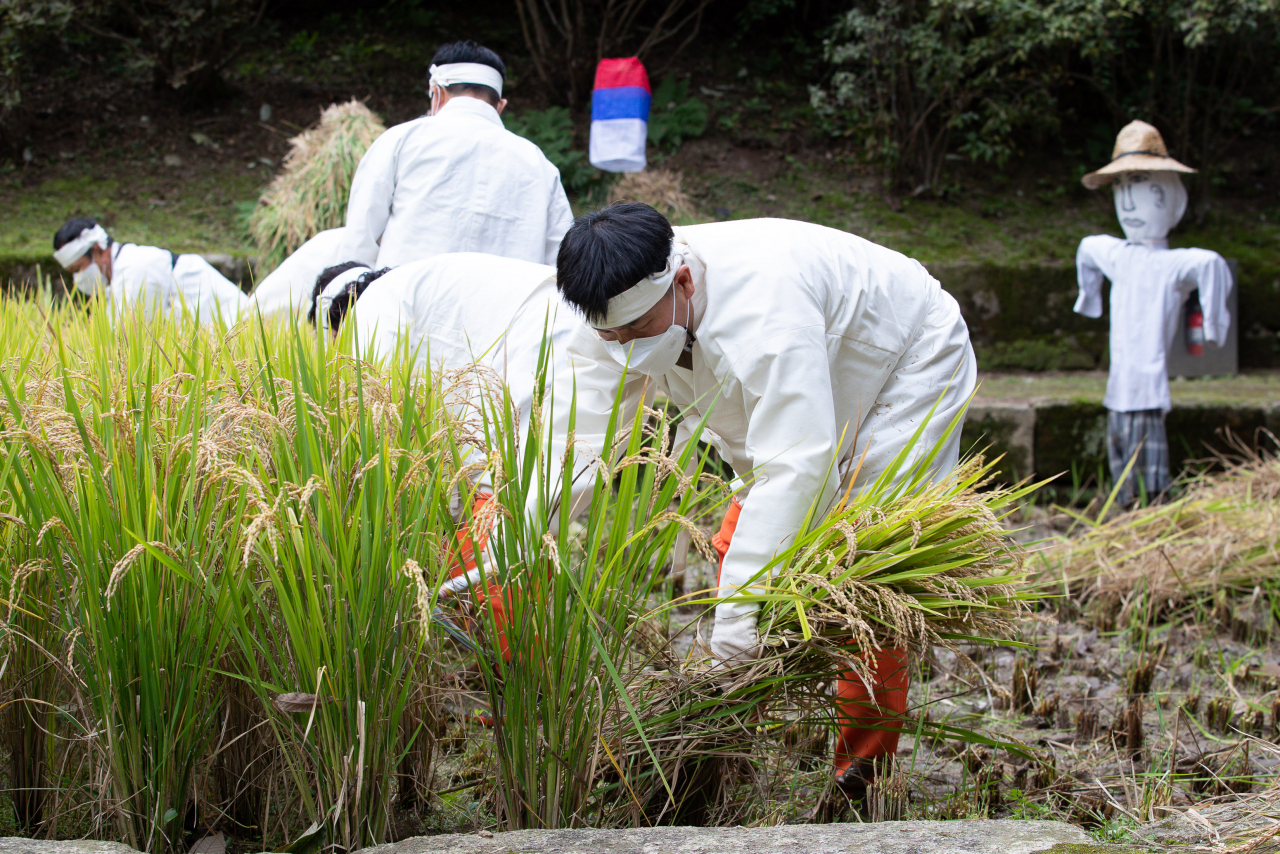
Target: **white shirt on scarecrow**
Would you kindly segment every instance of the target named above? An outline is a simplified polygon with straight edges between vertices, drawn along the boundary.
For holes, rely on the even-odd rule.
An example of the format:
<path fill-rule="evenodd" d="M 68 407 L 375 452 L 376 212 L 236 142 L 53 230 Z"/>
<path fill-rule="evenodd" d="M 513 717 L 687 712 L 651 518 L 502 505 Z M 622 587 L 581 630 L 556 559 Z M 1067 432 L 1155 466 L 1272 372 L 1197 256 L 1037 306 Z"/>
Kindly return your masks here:
<path fill-rule="evenodd" d="M 1167 349 L 1183 319 L 1183 308 L 1191 292 L 1198 289 L 1204 317 L 1205 340 L 1221 346 L 1226 340 L 1231 321 L 1227 300 L 1233 282 L 1229 267 L 1219 253 L 1199 248 L 1169 249 L 1106 235 L 1095 235 L 1082 239 L 1076 257 L 1079 291 L 1075 312 L 1094 318 L 1103 315 L 1102 284 L 1104 277 L 1112 282 L 1110 301 L 1110 368 L 1103 404 L 1112 411 L 1171 410 L 1171 401 L 1166 364 Z"/>
<path fill-rule="evenodd" d="M 462 95 L 447 98 L 434 113 L 393 127 L 380 136 L 363 156 L 351 186 L 341 260 L 355 260 L 376 268 L 394 266 L 449 252 L 482 252 L 537 263 L 554 264 L 559 243 L 572 222 L 572 212 L 557 171 L 535 144 L 505 129 L 497 108 L 481 98 Z M 479 83 L 501 91 L 502 75 L 490 66 L 469 63 L 432 67 L 432 92 L 460 82 Z"/>

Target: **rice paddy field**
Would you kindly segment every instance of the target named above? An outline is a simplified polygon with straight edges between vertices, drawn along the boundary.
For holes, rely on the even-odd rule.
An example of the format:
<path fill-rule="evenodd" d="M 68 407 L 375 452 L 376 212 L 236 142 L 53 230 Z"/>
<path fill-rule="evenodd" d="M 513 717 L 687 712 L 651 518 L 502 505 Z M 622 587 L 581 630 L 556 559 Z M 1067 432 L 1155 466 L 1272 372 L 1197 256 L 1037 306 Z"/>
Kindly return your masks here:
<path fill-rule="evenodd" d="M 1280 644 L 1275 640 L 1279 464 L 1270 457 L 1243 458 L 1181 487 L 1177 501 L 1138 510 L 1031 507 L 1035 484 L 995 487 L 981 458 L 932 486 L 904 463 L 811 523 L 750 590 L 762 607 L 763 656 L 754 663 L 715 669 L 704 655 L 714 570 L 709 543 L 729 494 L 703 443 L 672 450 L 673 414 L 656 408 L 617 418 L 604 454 L 558 445 L 547 429 L 558 401 L 542 395 L 525 425 L 495 379 L 478 369 L 431 376 L 414 374 L 409 352 L 383 364 L 352 357 L 352 342 L 254 318 L 229 329 L 91 311 L 41 295 L 0 301 L 0 729 L 3 735 L 0 835 L 114 839 L 148 852 L 187 851 L 203 836 L 220 833 L 232 851 L 347 851 L 415 834 L 474 830 L 970 817 L 1065 818 L 1116 842 L 1181 825 L 1261 853 L 1275 833 L 1275 769 L 1280 763 Z M 850 803 L 830 785 L 833 675 L 863 661 L 857 650 L 890 643 L 910 650 L 913 687 L 898 754 L 861 803 Z M 485 577 L 471 592 L 442 598 L 436 591 L 459 563 L 477 555 Z M 577 484 L 592 497 L 578 518 L 559 513 L 559 497 Z M 1034 520 L 1043 539 L 1012 534 Z"/>

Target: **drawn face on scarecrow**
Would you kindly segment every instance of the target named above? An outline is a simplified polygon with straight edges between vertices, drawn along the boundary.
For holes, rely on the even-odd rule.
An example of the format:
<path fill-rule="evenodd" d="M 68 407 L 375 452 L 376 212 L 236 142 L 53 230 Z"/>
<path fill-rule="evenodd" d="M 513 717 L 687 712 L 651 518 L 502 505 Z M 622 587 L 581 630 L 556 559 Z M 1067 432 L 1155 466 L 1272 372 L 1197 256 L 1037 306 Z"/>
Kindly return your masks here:
<path fill-rule="evenodd" d="M 1132 241 L 1165 239 L 1184 214 L 1187 206 L 1187 194 L 1178 174 L 1171 171 L 1126 171 L 1116 175 L 1113 184 L 1116 213 L 1127 239 Z"/>

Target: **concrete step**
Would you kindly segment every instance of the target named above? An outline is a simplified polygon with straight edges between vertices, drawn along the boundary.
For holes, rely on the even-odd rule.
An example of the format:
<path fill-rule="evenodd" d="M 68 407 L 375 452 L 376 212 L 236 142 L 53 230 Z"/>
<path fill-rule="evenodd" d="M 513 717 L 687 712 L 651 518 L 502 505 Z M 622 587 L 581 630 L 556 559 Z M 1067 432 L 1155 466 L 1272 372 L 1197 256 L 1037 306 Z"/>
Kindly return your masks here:
<path fill-rule="evenodd" d="M 632 854 L 838 854 L 1058 854 L 1108 854 L 1122 849 L 1096 843 L 1080 828 L 1062 822 L 987 820 L 983 821 L 917 821 L 862 824 L 795 825 L 757 828 L 715 828 L 663 827 L 616 830 L 531 830 L 483 835 L 465 834 L 419 837 L 365 850 L 370 854 Z"/>
<path fill-rule="evenodd" d="M 988 456 L 1004 454 L 999 473 L 1004 480 L 1062 475 L 1054 486 L 1065 488 L 1106 471 L 1106 411 L 1101 402 L 1105 386 L 1105 372 L 1074 372 L 1055 374 L 991 374 L 982 376 L 978 393 L 969 409 L 962 440 L 963 452 L 987 448 Z M 1280 434 L 1280 373 L 1263 372 L 1235 377 L 1172 381 L 1173 408 L 1166 419 L 1172 469 L 1177 472 L 1190 462 L 1231 450 L 1230 436 L 1252 447 L 1274 447 L 1265 431 Z"/>

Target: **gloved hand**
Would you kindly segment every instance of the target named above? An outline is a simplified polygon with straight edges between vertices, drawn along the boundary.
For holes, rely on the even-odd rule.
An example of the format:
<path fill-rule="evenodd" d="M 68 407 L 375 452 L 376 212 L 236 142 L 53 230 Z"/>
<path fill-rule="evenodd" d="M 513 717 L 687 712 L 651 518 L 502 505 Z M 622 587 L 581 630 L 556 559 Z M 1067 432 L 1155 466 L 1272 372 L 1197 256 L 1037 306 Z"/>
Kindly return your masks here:
<path fill-rule="evenodd" d="M 759 653 L 759 642 L 757 626 L 759 605 L 755 603 L 727 602 L 717 606 L 715 620 L 709 645 L 713 656 L 719 662 L 726 665 L 741 664 L 755 660 Z"/>
<path fill-rule="evenodd" d="M 438 598 L 447 598 L 479 583 L 481 572 L 479 567 L 449 579 L 438 588 Z"/>

